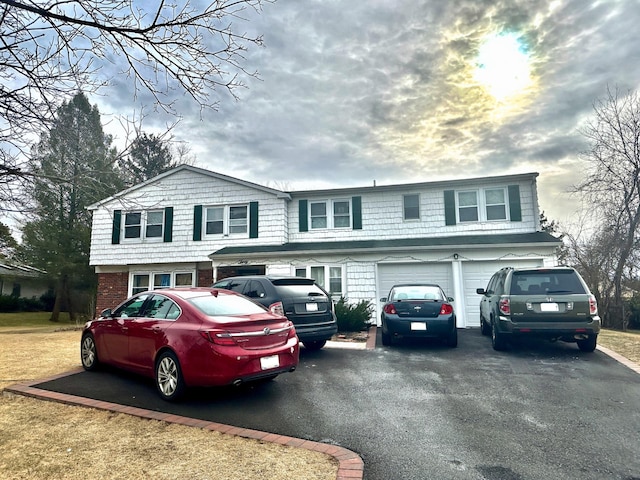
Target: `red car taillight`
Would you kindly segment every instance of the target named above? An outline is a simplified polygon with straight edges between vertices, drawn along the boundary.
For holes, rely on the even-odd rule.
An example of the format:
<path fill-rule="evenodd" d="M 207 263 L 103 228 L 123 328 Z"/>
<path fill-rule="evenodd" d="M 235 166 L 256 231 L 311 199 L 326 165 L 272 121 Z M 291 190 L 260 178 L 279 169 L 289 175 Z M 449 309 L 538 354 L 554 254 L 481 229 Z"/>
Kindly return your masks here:
<path fill-rule="evenodd" d="M 216 330 L 207 330 L 203 331 L 200 331 L 201 336 L 208 341 L 217 345 L 232 346 L 236 345 L 235 339 L 227 332 Z"/>
<path fill-rule="evenodd" d="M 386 304 L 383 309 L 384 312 L 388 314 L 397 314 L 397 312 L 393 304 Z"/>
<path fill-rule="evenodd" d="M 278 302 L 271 304 L 268 308 L 268 309 L 272 314 L 280 316 L 285 316 L 284 314 L 284 310 L 282 302 Z"/>
<path fill-rule="evenodd" d="M 501 296 L 499 302 L 499 307 L 500 313 L 501 313 L 505 315 L 510 315 L 510 298 L 507 296 Z"/>
<path fill-rule="evenodd" d="M 590 295 L 589 298 L 589 307 L 590 313 L 591 315 L 595 315 L 598 313 L 597 304 L 595 297 L 592 295 Z"/>
<path fill-rule="evenodd" d="M 453 313 L 453 306 L 449 304 L 443 302 L 439 315 L 449 315 Z"/>

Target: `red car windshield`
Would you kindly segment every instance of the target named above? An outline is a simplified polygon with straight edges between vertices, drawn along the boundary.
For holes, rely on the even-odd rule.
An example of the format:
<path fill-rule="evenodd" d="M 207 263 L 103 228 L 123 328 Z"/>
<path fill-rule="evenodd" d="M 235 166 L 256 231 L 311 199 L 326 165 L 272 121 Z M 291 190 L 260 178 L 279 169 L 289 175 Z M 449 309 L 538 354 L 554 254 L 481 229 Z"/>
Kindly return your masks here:
<path fill-rule="evenodd" d="M 188 302 L 195 306 L 199 310 L 207 316 L 220 316 L 247 315 L 261 313 L 268 311 L 263 307 L 243 297 L 235 295 L 223 295 L 221 294 L 216 296 L 212 295 L 207 295 L 188 298 Z"/>

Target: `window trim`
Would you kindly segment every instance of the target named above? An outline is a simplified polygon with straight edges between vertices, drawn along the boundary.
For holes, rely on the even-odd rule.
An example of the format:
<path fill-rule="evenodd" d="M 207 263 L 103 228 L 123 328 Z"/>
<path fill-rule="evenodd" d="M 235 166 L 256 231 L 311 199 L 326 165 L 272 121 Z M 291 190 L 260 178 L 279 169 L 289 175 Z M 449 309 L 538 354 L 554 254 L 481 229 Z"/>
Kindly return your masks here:
<path fill-rule="evenodd" d="M 202 210 L 202 238 L 222 238 L 226 237 L 243 238 L 250 238 L 250 229 L 251 225 L 250 220 L 250 203 L 243 203 L 241 204 L 209 205 L 203 205 Z M 208 218 L 207 218 L 209 209 L 223 209 L 222 220 L 222 233 L 207 233 Z M 245 232 L 231 232 L 232 227 L 237 227 L 237 225 L 231 225 L 231 212 L 232 208 L 241 208 L 245 208 L 245 224 L 244 222 Z"/>
<path fill-rule="evenodd" d="M 311 231 L 330 230 L 337 229 L 354 229 L 354 220 L 353 199 L 345 197 L 346 198 L 337 198 L 322 200 L 308 200 L 307 217 L 308 230 Z M 316 216 L 312 216 L 312 206 L 315 204 L 325 204 L 325 213 L 324 217 Z M 336 203 L 347 203 L 349 211 L 347 215 L 335 215 L 335 207 Z M 349 225 L 345 226 L 335 226 L 336 222 L 336 216 L 341 217 L 348 217 L 349 221 Z M 313 218 L 326 218 L 326 226 L 322 227 L 313 227 Z"/>
<path fill-rule="evenodd" d="M 165 238 L 167 226 L 166 209 L 160 208 L 153 208 L 155 209 L 141 210 L 131 210 L 122 212 L 122 219 L 120 227 L 120 237 L 122 243 L 159 242 L 163 242 Z M 160 225 L 161 227 L 161 231 L 159 235 L 149 236 L 147 234 L 147 230 L 149 226 L 159 225 L 157 223 L 149 224 L 149 213 L 155 213 L 160 214 L 162 221 Z M 131 214 L 140 214 L 140 223 L 138 224 L 127 225 L 127 216 Z M 140 230 L 138 236 L 134 237 L 126 237 L 127 227 L 137 226 Z"/>
<path fill-rule="evenodd" d="M 298 276 L 304 269 L 305 273 L 305 278 L 312 278 L 311 273 L 311 268 L 323 268 L 323 284 L 318 283 L 323 289 L 329 293 L 331 297 L 338 298 L 344 296 L 346 291 L 346 283 L 345 266 L 342 264 L 314 264 L 302 265 L 294 266 L 293 275 Z M 341 292 L 330 292 L 331 280 L 331 268 L 339 268 L 341 275 Z"/>
<path fill-rule="evenodd" d="M 420 193 L 409 193 L 403 195 L 403 221 L 418 221 L 421 219 L 420 204 Z M 406 202 L 409 197 L 417 197 L 417 216 L 413 217 L 407 217 L 407 206 Z M 414 206 L 409 208 L 415 208 Z"/>
<path fill-rule="evenodd" d="M 511 215 L 509 205 L 509 193 L 506 186 L 497 186 L 488 188 L 457 190 L 455 192 L 455 206 L 456 222 L 460 224 L 466 224 L 486 222 L 502 222 L 509 221 Z M 471 208 L 473 205 L 465 206 L 460 206 L 460 194 L 469 193 L 473 191 L 476 195 L 476 202 L 475 206 L 477 213 L 477 220 L 465 220 L 461 219 L 460 212 L 460 208 Z M 504 197 L 504 203 L 500 204 L 488 204 L 486 196 L 488 191 L 499 190 L 503 191 Z M 491 206 L 497 206 L 499 205 L 503 205 L 505 210 L 505 214 L 504 218 L 494 219 L 489 219 L 487 209 Z"/>
<path fill-rule="evenodd" d="M 196 286 L 197 276 L 197 271 L 185 269 L 167 270 L 160 269 L 158 270 L 137 270 L 129 272 L 128 287 L 128 297 L 147 291 L 152 291 L 163 288 L 191 288 Z M 147 289 L 134 292 L 134 278 L 138 276 L 142 277 L 146 275 L 148 282 Z M 155 276 L 170 274 L 170 283 L 168 287 L 155 287 L 154 282 Z M 181 274 L 190 274 L 192 282 L 189 286 L 186 285 L 176 286 L 176 276 Z"/>

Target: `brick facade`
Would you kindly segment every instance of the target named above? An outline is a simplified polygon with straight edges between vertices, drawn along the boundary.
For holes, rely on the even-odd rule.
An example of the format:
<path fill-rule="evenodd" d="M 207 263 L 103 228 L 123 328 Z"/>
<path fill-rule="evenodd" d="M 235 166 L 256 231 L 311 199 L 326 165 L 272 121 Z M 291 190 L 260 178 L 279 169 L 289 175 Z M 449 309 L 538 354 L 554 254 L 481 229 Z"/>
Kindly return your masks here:
<path fill-rule="evenodd" d="M 106 308 L 114 308 L 121 302 L 127 298 L 128 290 L 128 272 L 120 272 L 116 273 L 98 273 L 98 290 L 96 304 L 96 315 Z"/>
<path fill-rule="evenodd" d="M 210 287 L 213 282 L 213 269 L 207 269 L 203 270 L 197 270 L 197 280 L 196 287 Z"/>

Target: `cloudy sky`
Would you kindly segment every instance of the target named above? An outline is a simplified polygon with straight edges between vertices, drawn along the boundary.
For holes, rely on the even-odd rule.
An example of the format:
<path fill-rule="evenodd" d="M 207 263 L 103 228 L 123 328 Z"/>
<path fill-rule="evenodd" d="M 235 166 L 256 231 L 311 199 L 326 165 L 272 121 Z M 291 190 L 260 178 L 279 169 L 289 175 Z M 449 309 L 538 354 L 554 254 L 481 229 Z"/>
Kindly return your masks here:
<path fill-rule="evenodd" d="M 203 112 L 184 99 L 177 103 L 182 119 L 172 134 L 190 145 L 200 167 L 278 188 L 291 190 L 332 187 L 378 185 L 539 171 L 538 183 L 541 207 L 550 219 L 571 223 L 577 205 L 566 191 L 582 177 L 578 155 L 587 148 L 579 129 L 591 117 L 595 100 L 606 97 L 608 87 L 625 92 L 640 87 L 640 5 L 637 0 L 506 0 L 502 1 L 478 0 L 281 0 L 265 6 L 261 15 L 249 15 L 244 30 L 264 35 L 265 48 L 253 47 L 246 55 L 246 68 L 259 70 L 261 80 L 248 79 L 237 103 L 223 95 L 218 112 Z M 111 88 L 98 101 L 102 113 L 129 114 L 121 109 L 130 104 L 127 93 Z M 152 131 L 164 120 L 149 114 L 144 126 Z"/>

